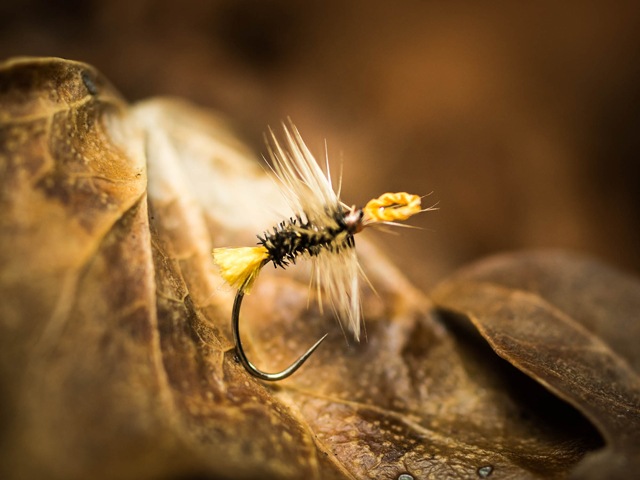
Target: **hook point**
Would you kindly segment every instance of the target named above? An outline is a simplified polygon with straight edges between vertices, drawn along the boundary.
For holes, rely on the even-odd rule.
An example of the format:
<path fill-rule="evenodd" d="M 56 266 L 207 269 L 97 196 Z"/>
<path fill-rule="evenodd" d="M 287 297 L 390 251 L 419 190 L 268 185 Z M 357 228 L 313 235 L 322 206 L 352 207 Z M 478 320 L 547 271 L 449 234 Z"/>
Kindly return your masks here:
<path fill-rule="evenodd" d="M 272 373 L 263 372 L 253 365 L 249 360 L 244 351 L 240 337 L 239 324 L 239 316 L 242 302 L 244 295 L 244 284 L 237 292 L 234 302 L 232 314 L 232 330 L 234 335 L 236 356 L 248 372 L 255 377 L 265 381 L 277 381 L 282 380 L 290 376 L 298 370 L 306 361 L 327 337 L 328 333 L 323 336 L 294 362 L 288 367 L 280 372 Z"/>

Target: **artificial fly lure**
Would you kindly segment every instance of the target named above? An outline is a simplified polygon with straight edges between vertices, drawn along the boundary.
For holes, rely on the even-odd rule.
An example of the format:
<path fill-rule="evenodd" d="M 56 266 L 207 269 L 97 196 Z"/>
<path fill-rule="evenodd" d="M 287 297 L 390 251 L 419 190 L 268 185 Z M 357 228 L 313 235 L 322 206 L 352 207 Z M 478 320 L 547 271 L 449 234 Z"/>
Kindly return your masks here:
<path fill-rule="evenodd" d="M 237 357 L 249 373 L 258 378 L 269 381 L 281 380 L 293 374 L 308 358 L 326 337 L 326 334 L 284 371 L 276 373 L 267 373 L 260 370 L 249 361 L 243 349 L 239 331 L 239 314 L 244 295 L 249 292 L 262 268 L 270 262 L 283 269 L 301 257 L 310 258 L 313 262 L 312 279 L 317 288 L 320 307 L 323 292 L 340 321 L 348 327 L 358 342 L 361 328 L 361 307 L 359 293 L 359 276 L 363 274 L 356 255 L 354 235 L 371 225 L 396 225 L 416 214 L 433 208 L 422 209 L 420 196 L 404 193 L 386 193 L 370 201 L 362 208 L 347 205 L 340 201 L 340 188 L 335 192 L 332 185 L 328 162 L 324 173 L 303 141 L 297 129 L 292 125 L 289 129 L 284 125 L 285 143 L 281 144 L 271 130 L 272 144 L 269 148 L 273 171 L 280 182 L 286 198 L 295 215 L 258 236 L 258 244 L 252 247 L 216 248 L 213 252 L 213 257 L 225 281 L 237 290 L 232 312 L 232 327 Z"/>

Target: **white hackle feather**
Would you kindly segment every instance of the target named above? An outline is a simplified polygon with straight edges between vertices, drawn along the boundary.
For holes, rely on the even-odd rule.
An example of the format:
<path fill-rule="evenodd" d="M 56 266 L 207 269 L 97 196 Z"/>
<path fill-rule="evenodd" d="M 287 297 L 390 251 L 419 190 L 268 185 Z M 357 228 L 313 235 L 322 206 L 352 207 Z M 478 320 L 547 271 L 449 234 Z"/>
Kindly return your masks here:
<path fill-rule="evenodd" d="M 282 184 L 285 197 L 295 214 L 307 219 L 315 228 L 337 228 L 337 223 L 332 213 L 345 211 L 343 205 L 333 188 L 327 165 L 327 174 L 322 170 L 303 141 L 297 129 L 293 125 L 289 128 L 284 125 L 285 145 L 280 144 L 271 130 L 270 152 L 273 171 Z M 358 261 L 355 248 L 343 246 L 335 250 L 327 249 L 310 258 L 313 263 L 313 273 L 312 280 L 316 286 L 319 306 L 322 310 L 323 293 L 342 325 L 351 331 L 357 342 L 360 338 L 361 324 L 361 306 L 359 292 L 359 277 L 362 273 Z M 335 245 L 339 245 L 341 239 L 336 239 Z"/>

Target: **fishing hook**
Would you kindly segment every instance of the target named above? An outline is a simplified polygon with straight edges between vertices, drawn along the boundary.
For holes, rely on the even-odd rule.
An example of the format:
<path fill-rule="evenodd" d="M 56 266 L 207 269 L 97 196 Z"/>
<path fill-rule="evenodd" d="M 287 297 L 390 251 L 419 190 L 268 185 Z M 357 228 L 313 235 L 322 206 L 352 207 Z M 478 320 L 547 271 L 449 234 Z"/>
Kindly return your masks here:
<path fill-rule="evenodd" d="M 298 370 L 325 339 L 328 333 L 321 337 L 318 341 L 287 368 L 277 373 L 269 373 L 261 371 L 251 363 L 247 357 L 242 345 L 239 328 L 239 319 L 241 306 L 244 295 L 244 283 L 238 290 L 235 297 L 232 313 L 232 329 L 235 342 L 235 349 L 237 357 L 248 372 L 255 377 L 265 381 L 280 381 L 290 376 Z"/>

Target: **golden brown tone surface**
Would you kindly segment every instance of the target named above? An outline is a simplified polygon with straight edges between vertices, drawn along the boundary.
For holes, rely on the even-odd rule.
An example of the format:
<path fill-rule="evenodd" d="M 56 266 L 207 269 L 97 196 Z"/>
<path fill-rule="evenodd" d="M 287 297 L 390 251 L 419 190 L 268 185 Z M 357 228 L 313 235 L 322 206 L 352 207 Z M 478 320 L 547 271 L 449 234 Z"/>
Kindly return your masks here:
<path fill-rule="evenodd" d="M 590 475 L 609 465 L 612 475 L 637 465 L 638 391 L 636 340 L 639 283 L 602 265 L 558 253 L 498 258 L 445 281 L 434 293 L 441 313 L 369 244 L 357 240 L 364 268 L 379 294 L 364 293 L 367 341 L 348 345 L 336 321 L 309 303 L 305 268 L 263 274 L 243 309 L 244 334 L 251 358 L 266 371 L 280 368 L 327 330 L 331 336 L 299 373 L 278 385 L 264 385 L 250 377 L 234 359 L 228 323 L 233 294 L 217 276 L 209 256 L 213 246 L 245 244 L 271 223 L 282 201 L 275 187 L 218 118 L 184 103 L 159 99 L 128 106 L 101 75 L 88 65 L 55 59 L 21 59 L 0 65 L 0 391 L 0 478 L 237 478 L 394 479 L 407 472 L 416 478 L 566 478 L 576 466 Z M 604 438 L 606 448 L 580 465 L 584 455 L 601 447 Z M 470 327 L 474 324 L 504 361 Z"/>

